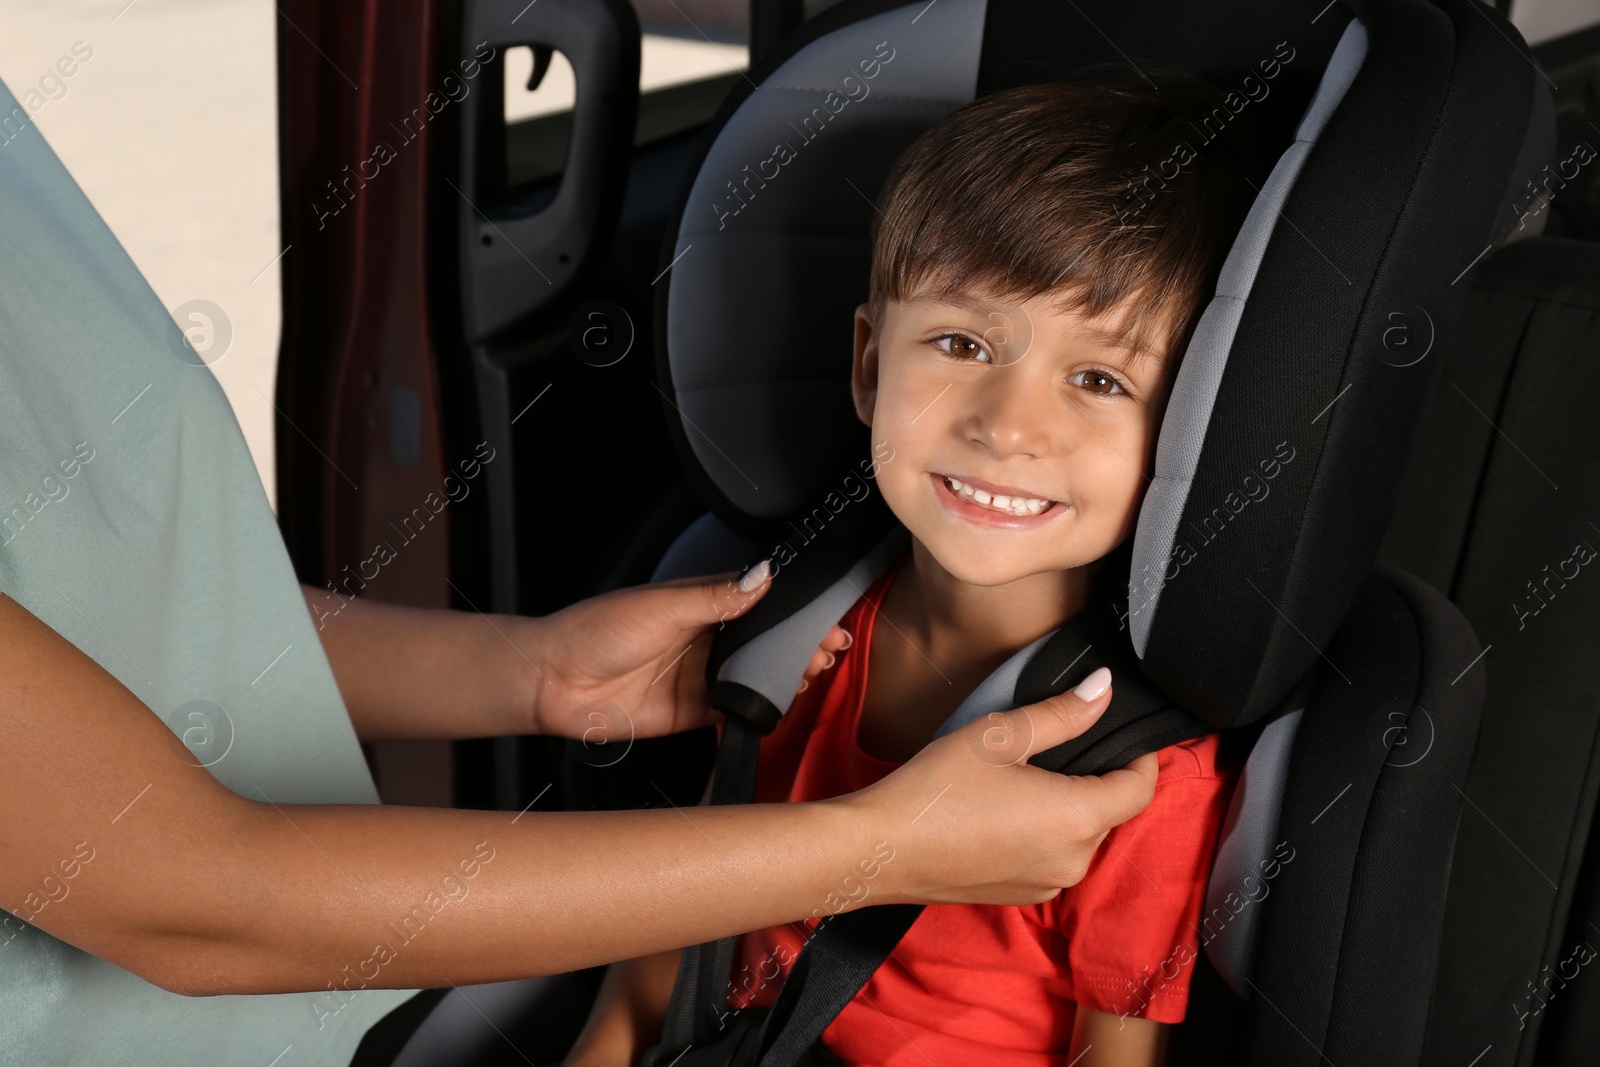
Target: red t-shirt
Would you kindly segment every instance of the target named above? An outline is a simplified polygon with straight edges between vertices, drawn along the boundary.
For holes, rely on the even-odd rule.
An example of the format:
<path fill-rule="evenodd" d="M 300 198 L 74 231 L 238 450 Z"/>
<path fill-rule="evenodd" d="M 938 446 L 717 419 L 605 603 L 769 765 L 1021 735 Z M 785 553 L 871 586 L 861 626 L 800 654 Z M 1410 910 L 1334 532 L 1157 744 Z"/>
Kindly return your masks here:
<path fill-rule="evenodd" d="M 1110 831 L 1082 880 L 1050 902 L 1034 906 L 936 905 L 927 907 L 892 954 L 822 1036 L 829 1049 L 853 1067 L 924 1067 L 933 1064 L 983 1064 L 987 1067 L 1066 1067 L 1076 1006 L 1173 1024 L 1184 1017 L 1207 878 L 1235 775 L 1217 766 L 1217 734 L 1159 750 L 1159 782 L 1147 810 Z M 893 572 L 875 584 L 841 621 L 854 643 L 796 699 L 778 727 L 760 743 L 756 802 L 806 801 L 842 795 L 865 787 L 899 766 L 865 754 L 856 742 L 876 610 Z M 863 868 L 842 872 L 836 898 L 820 904 L 809 921 L 754 932 L 741 937 L 730 983 L 729 1008 L 772 1005 L 784 976 L 821 916 L 872 889 L 873 861 L 892 863 L 892 842 L 886 842 Z"/>

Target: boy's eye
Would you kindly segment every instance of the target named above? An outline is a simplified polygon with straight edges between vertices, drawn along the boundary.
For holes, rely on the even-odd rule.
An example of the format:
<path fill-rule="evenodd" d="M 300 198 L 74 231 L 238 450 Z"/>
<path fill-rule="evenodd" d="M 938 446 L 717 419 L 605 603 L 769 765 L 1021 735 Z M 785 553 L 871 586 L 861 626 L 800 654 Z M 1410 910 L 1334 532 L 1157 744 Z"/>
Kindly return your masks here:
<path fill-rule="evenodd" d="M 989 355 L 980 343 L 968 336 L 957 334 L 947 334 L 934 339 L 933 343 L 947 354 L 955 358 L 987 363 L 991 361 Z"/>
<path fill-rule="evenodd" d="M 1085 370 L 1068 379 L 1070 383 L 1077 385 L 1092 393 L 1103 395 L 1113 395 L 1124 391 L 1119 381 L 1109 373 L 1098 370 Z"/>

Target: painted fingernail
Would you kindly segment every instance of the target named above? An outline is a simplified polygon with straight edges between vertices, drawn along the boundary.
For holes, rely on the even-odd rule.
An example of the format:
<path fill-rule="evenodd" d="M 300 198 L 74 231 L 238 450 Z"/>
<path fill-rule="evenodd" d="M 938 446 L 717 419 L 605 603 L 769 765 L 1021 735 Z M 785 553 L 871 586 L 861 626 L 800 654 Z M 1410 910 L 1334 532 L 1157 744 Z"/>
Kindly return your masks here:
<path fill-rule="evenodd" d="M 1092 701 L 1104 693 L 1111 683 L 1112 676 L 1109 667 L 1100 667 L 1083 679 L 1073 690 L 1074 694 L 1080 699 L 1086 702 Z"/>
<path fill-rule="evenodd" d="M 770 560 L 764 560 L 751 568 L 740 580 L 738 586 L 741 592 L 750 592 L 754 590 L 767 580 L 770 573 Z"/>
<path fill-rule="evenodd" d="M 845 639 L 843 644 L 839 646 L 838 651 L 843 651 L 851 647 L 853 643 L 853 635 L 848 631 L 841 630 L 844 634 Z"/>

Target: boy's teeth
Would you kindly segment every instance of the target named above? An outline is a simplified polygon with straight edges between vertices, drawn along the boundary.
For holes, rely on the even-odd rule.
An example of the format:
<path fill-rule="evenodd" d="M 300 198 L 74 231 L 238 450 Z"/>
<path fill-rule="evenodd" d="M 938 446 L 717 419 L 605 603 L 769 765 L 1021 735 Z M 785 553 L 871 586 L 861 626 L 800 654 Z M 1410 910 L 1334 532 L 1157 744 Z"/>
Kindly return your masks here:
<path fill-rule="evenodd" d="M 1051 505 L 1051 501 L 1037 498 L 1011 497 L 987 492 L 946 476 L 945 480 L 952 490 L 964 499 L 985 507 L 1023 516 L 1038 515 Z"/>

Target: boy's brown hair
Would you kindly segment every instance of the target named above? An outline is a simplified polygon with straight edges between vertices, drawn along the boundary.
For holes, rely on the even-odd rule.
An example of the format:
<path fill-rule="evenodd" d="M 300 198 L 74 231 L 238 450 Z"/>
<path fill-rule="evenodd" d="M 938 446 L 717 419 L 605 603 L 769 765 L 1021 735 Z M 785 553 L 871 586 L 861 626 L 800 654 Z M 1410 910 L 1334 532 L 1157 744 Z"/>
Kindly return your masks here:
<path fill-rule="evenodd" d="M 1142 301 L 1143 312 L 1127 316 L 1116 342 L 1149 354 L 1169 352 L 1174 363 L 1215 283 L 1221 265 L 1262 180 L 1260 152 L 1243 121 L 1221 106 L 1222 94 L 1180 71 L 1146 71 L 1159 77 L 1158 86 L 1125 76 L 1020 87 L 984 97 L 951 113 L 920 136 L 897 162 L 886 183 L 874 221 L 870 315 L 880 325 L 884 303 L 926 293 L 943 296 L 972 291 L 1019 300 L 1055 293 L 1062 309 L 1094 317 L 1131 299 Z M 1232 119 L 1219 132 L 1217 115 Z"/>

